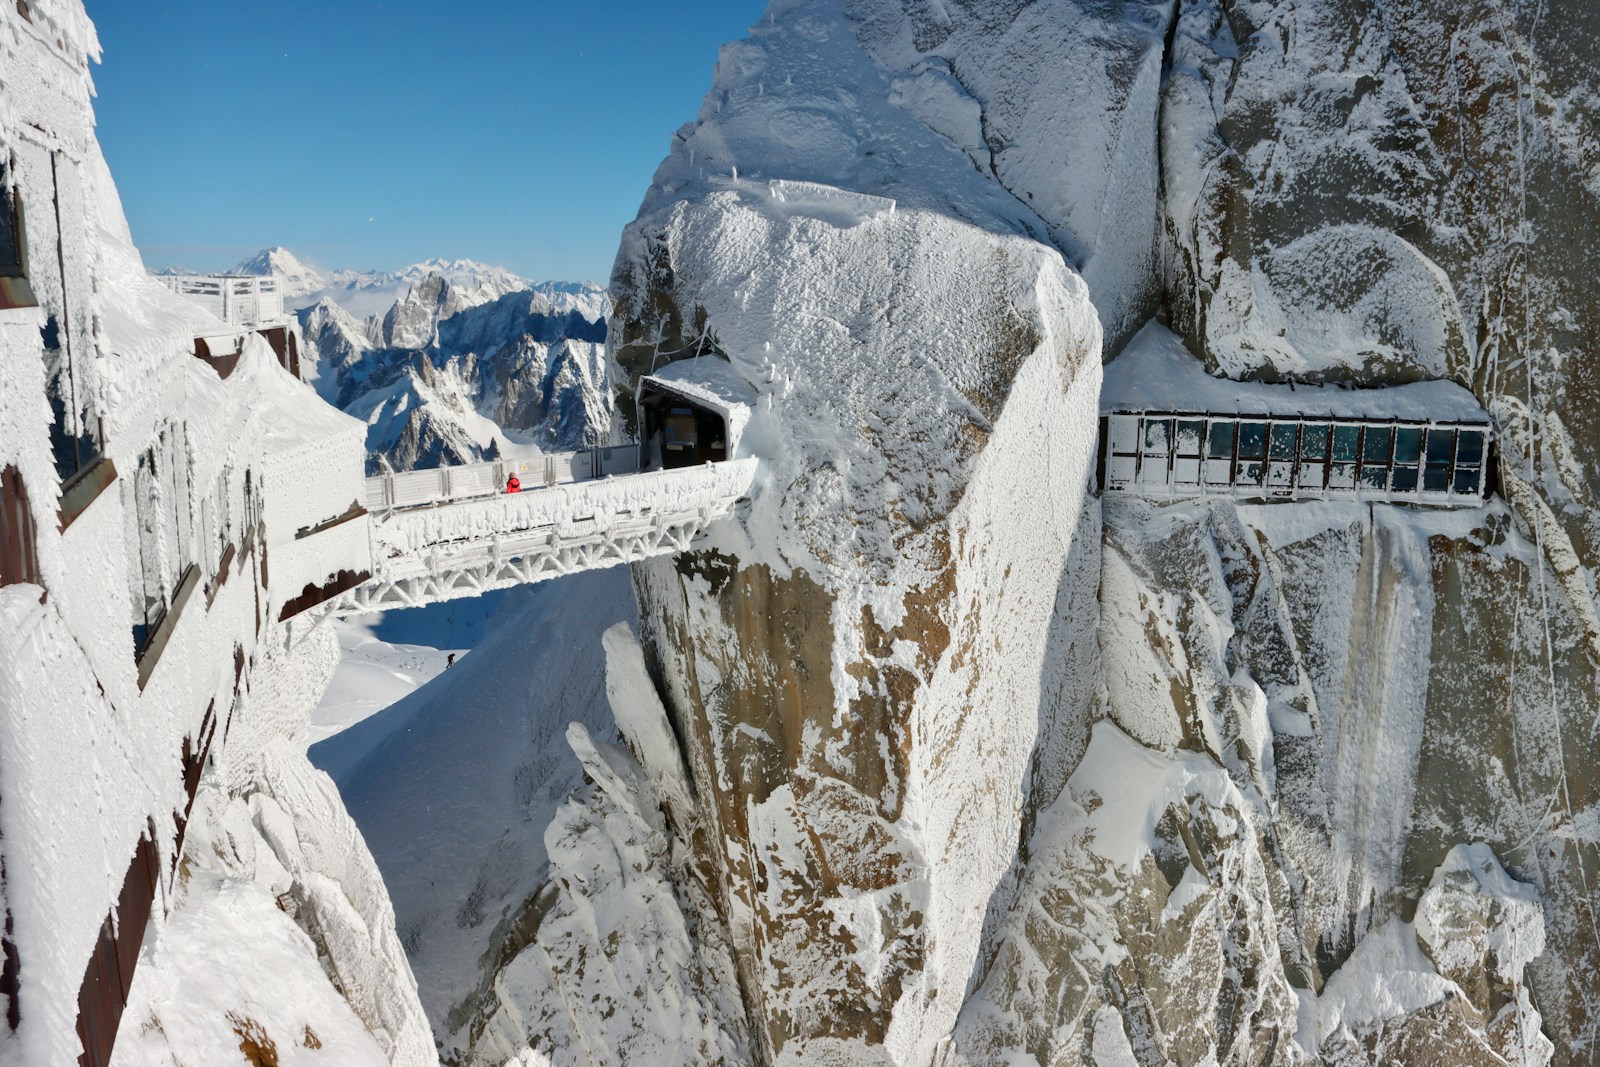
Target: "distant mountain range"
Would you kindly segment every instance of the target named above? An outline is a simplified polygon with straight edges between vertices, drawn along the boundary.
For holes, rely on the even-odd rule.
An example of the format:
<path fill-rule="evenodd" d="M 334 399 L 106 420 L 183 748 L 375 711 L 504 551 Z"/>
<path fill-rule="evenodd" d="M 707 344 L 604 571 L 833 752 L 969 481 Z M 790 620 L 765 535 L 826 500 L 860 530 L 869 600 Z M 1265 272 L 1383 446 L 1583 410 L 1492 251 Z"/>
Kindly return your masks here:
<path fill-rule="evenodd" d="M 485 303 L 515 291 L 533 291 L 545 294 L 558 311 L 576 310 L 592 321 L 603 319 L 607 310 L 604 287 L 584 282 L 533 282 L 502 267 L 492 266 L 468 259 L 433 258 L 402 267 L 394 271 L 340 269 L 325 271 L 308 265 L 283 246 L 273 246 L 242 260 L 229 273 L 255 275 L 276 275 L 284 279 L 286 306 L 298 310 L 309 307 L 326 297 L 359 320 L 383 316 L 398 301 L 404 300 L 413 285 L 433 275 L 449 281 L 458 309 Z"/>
<path fill-rule="evenodd" d="M 609 439 L 610 397 L 604 381 L 604 346 L 609 300 L 606 290 L 590 283 L 534 282 L 502 268 L 463 259 L 430 259 L 392 271 L 318 270 L 279 245 L 244 259 L 228 273 L 277 276 L 284 280 L 286 306 L 297 313 L 307 348 L 306 373 L 324 399 L 368 423 L 369 469 L 375 472 L 385 463 L 398 470 L 585 447 Z"/>

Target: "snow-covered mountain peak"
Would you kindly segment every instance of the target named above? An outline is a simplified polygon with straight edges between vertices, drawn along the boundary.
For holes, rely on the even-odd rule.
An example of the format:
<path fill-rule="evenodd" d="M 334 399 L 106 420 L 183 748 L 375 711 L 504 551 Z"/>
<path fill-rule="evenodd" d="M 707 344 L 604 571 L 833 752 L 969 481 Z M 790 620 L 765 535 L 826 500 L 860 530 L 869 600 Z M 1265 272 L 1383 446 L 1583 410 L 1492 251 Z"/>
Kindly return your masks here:
<path fill-rule="evenodd" d="M 475 283 L 490 282 L 501 285 L 508 291 L 530 287 L 532 282 L 502 267 L 490 265 L 464 258 L 447 259 L 441 258 L 430 258 L 405 266 L 394 272 L 396 277 L 409 280 L 418 280 L 431 274 L 437 274 L 454 283 L 470 282 Z"/>
<path fill-rule="evenodd" d="M 243 260 L 230 273 L 261 276 L 274 275 L 284 279 L 285 296 L 291 298 L 302 296 L 321 290 L 327 283 L 327 276 L 322 272 L 306 264 L 284 246 L 273 246 Z"/>

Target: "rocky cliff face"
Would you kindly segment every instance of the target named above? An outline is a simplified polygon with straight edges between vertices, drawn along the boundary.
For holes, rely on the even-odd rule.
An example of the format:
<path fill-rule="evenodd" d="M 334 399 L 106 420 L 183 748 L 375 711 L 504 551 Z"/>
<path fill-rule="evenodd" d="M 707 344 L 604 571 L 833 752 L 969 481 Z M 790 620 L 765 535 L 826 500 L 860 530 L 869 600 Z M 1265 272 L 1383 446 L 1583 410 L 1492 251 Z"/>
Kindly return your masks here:
<path fill-rule="evenodd" d="M 750 506 L 703 551 L 634 568 L 651 683 L 610 694 L 631 756 L 572 737 L 590 783 L 558 821 L 547 886 L 518 929 L 519 962 L 485 962 L 496 991 L 460 1059 L 584 1062 L 596 1047 L 764 1064 L 1587 1064 L 1600 1055 L 1600 782 L 1593 767 L 1599 670 L 1595 239 L 1600 224 L 1595 13 L 1580 3 L 1405 6 L 1362 0 L 1196 0 L 1150 4 L 776 0 L 749 39 L 726 47 L 698 121 L 682 128 L 618 254 L 608 349 L 615 401 L 625 421 L 636 376 L 686 355 L 725 359 L 755 398 L 743 449 L 764 461 Z M 1496 422 L 1498 493 L 1485 508 L 1454 513 L 1383 505 L 1101 501 L 1088 493 L 1101 368 L 1154 316 L 1214 375 L 1375 387 L 1443 376 L 1469 388 Z"/>
<path fill-rule="evenodd" d="M 1596 1055 L 1596 732 L 1595 489 L 1593 231 L 1599 222 L 1591 10 L 1364 2 L 914 5 L 776 3 L 751 40 L 727 47 L 699 123 L 682 130 L 617 261 L 614 365 L 625 381 L 667 352 L 721 351 L 759 396 L 752 446 L 769 470 L 746 519 L 719 550 L 635 570 L 647 645 L 706 817 L 705 877 L 729 930 L 758 1060 L 853 1062 L 1587 1063 Z M 1081 504 L 1097 334 L 1109 359 L 1149 315 L 1162 313 L 1214 374 L 1375 386 L 1445 376 L 1469 386 L 1497 421 L 1503 499 L 1466 516 L 1385 507 Z"/>
<path fill-rule="evenodd" d="M 1100 327 L 1087 286 L 1032 236 L 1040 220 L 915 115 L 886 103 L 883 75 L 827 9 L 802 7 L 725 54 L 704 125 L 686 132 L 627 238 L 615 280 L 617 364 L 627 374 L 675 352 L 720 351 L 755 391 L 755 411 L 745 435 L 769 466 L 748 514 L 714 549 L 635 570 L 645 637 L 696 789 L 703 878 L 727 927 L 757 1062 L 929 1062 L 955 1024 L 989 924 L 1006 911 L 1031 808 L 1052 801 L 1084 746 L 1095 698 L 1099 515 L 1085 498 L 1094 445 Z"/>
<path fill-rule="evenodd" d="M 1498 425 L 1503 498 L 1467 532 L 1442 529 L 1436 516 L 1407 516 L 1425 546 L 1411 566 L 1371 588 L 1415 600 L 1414 650 L 1384 654 L 1337 698 L 1342 714 L 1383 733 L 1414 736 L 1414 750 L 1377 777 L 1405 784 L 1381 863 L 1369 855 L 1360 866 L 1366 893 L 1300 911 L 1322 910 L 1320 981 L 1353 954 L 1388 913 L 1408 922 L 1453 846 L 1483 841 L 1520 881 L 1537 889 L 1546 940 L 1519 980 L 1527 983 L 1552 1043 L 1495 1045 L 1515 996 L 1502 995 L 1476 1024 L 1458 1023 L 1440 1058 L 1470 1060 L 1464 1026 L 1512 1062 L 1588 1063 L 1597 1055 L 1596 898 L 1600 838 L 1592 831 L 1600 788 L 1592 764 L 1600 630 L 1595 623 L 1597 428 L 1591 398 L 1600 307 L 1586 279 L 1594 270 L 1597 207 L 1594 49 L 1596 13 L 1584 5 L 1410 6 L 1403 12 L 1367 2 L 1184 4 L 1176 24 L 1162 116 L 1166 287 L 1172 318 L 1199 357 L 1220 371 L 1273 378 L 1345 378 L 1365 385 L 1445 375 L 1471 387 Z M 1361 593 L 1346 610 L 1352 622 L 1329 646 L 1383 652 L 1371 596 Z M 1370 802 L 1372 775 L 1297 791 L 1324 809 Z M 1320 831 L 1327 849 L 1360 858 L 1370 839 L 1335 822 Z M 1307 633 L 1332 607 L 1289 603 L 1288 625 Z M 1441 1030 L 1432 1010 L 1417 1009 L 1390 1034 Z M 1493 965 L 1471 980 L 1440 967 L 1463 990 L 1494 983 Z M 1407 697 L 1372 685 L 1382 669 L 1406 680 Z M 1326 756 L 1330 729 L 1317 724 L 1311 731 Z M 1291 787 L 1280 779 L 1278 823 Z M 1280 866 L 1294 873 L 1307 865 L 1292 856 Z M 1383 1042 L 1359 1040 L 1369 1058 Z M 1264 539 L 1282 556 L 1282 537 Z"/>

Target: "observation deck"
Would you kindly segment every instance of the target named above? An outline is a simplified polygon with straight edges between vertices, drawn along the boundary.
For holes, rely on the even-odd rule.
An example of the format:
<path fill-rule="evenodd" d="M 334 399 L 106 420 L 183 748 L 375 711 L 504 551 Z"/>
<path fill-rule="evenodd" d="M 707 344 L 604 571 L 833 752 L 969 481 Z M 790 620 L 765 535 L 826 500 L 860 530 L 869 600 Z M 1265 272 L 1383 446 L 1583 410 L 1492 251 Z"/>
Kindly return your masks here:
<path fill-rule="evenodd" d="M 160 280 L 172 291 L 202 306 L 218 318 L 232 326 L 259 328 L 281 324 L 286 321 L 280 280 L 273 276 L 233 275 L 159 275 Z"/>
<path fill-rule="evenodd" d="M 1240 382 L 1210 377 L 1171 334 L 1148 326 L 1106 370 L 1102 395 L 1098 479 L 1102 492 L 1155 498 L 1224 497 L 1249 501 L 1360 500 L 1442 507 L 1472 507 L 1482 505 L 1492 487 L 1494 435 L 1490 418 L 1468 391 L 1452 382 L 1437 380 L 1370 388 Z"/>
<path fill-rule="evenodd" d="M 245 333 L 256 332 L 268 341 L 281 365 L 297 378 L 301 377 L 297 333 L 284 309 L 282 281 L 276 276 L 232 275 L 159 275 L 159 279 L 168 289 L 205 309 L 233 329 L 194 338 L 194 354 L 213 368 L 224 380 L 233 373 L 242 350 L 242 340 Z"/>

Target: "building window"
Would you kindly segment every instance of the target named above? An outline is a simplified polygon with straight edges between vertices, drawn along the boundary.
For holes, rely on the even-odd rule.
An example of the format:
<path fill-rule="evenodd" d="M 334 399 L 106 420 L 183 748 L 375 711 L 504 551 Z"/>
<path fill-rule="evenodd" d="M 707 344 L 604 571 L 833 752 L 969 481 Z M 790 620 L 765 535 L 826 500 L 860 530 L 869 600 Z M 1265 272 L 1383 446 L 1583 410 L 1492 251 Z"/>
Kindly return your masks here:
<path fill-rule="evenodd" d="M 139 458 L 137 470 L 132 482 L 132 498 L 127 512 L 133 525 L 130 541 L 130 591 L 132 595 L 132 626 L 135 652 L 142 653 L 165 615 L 167 605 L 163 561 L 159 489 L 155 453 L 150 449 Z"/>
<path fill-rule="evenodd" d="M 37 301 L 28 282 L 24 220 L 21 198 L 13 186 L 11 168 L 0 161 L 0 309 L 37 306 Z"/>
<path fill-rule="evenodd" d="M 72 372 L 72 361 L 59 321 L 53 313 L 41 329 L 41 346 L 46 368 L 47 397 L 52 413 L 50 432 L 52 455 L 58 473 L 64 484 L 94 464 L 102 453 L 100 418 L 91 413 L 77 395 L 78 387 Z"/>
<path fill-rule="evenodd" d="M 155 446 L 147 450 L 139 459 L 128 501 L 130 576 L 133 639 L 136 653 L 142 653 L 173 605 L 180 585 L 205 549 L 195 538 L 191 508 L 191 466 L 184 425 L 176 422 L 163 430 Z"/>

